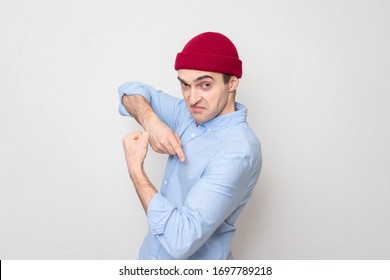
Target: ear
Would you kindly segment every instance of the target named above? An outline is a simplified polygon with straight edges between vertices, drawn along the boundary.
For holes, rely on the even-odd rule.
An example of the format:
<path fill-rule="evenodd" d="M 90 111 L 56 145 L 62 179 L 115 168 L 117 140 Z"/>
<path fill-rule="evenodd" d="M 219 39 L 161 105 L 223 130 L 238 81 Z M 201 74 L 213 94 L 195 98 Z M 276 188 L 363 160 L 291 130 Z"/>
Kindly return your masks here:
<path fill-rule="evenodd" d="M 230 79 L 228 86 L 229 84 L 229 92 L 235 92 L 238 87 L 239 83 L 239 79 L 235 76 L 232 76 Z"/>

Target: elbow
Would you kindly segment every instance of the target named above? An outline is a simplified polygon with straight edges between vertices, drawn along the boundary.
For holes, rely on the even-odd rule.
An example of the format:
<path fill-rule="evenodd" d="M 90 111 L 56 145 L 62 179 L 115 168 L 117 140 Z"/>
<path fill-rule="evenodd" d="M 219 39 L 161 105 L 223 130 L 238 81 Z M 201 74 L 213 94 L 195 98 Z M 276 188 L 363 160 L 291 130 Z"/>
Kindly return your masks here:
<path fill-rule="evenodd" d="M 196 215 L 185 208 L 183 208 L 179 211 L 174 211 L 169 215 L 169 219 L 165 222 L 164 228 L 154 233 L 165 251 L 171 258 L 179 260 L 182 259 L 187 259 L 195 253 L 206 241 L 212 232 L 210 226 L 204 220 L 200 218 L 200 215 Z"/>
<path fill-rule="evenodd" d="M 160 236 L 160 241 L 162 245 L 168 254 L 174 259 L 180 260 L 183 259 L 188 259 L 192 255 L 203 245 L 207 238 L 207 237 L 204 233 L 200 228 L 193 227 L 191 230 L 186 230 L 182 232 L 178 235 L 166 235 L 164 234 Z"/>
<path fill-rule="evenodd" d="M 187 259 L 190 255 L 183 251 L 184 252 L 173 251 L 172 252 L 168 252 L 171 257 L 176 260 L 183 260 Z"/>

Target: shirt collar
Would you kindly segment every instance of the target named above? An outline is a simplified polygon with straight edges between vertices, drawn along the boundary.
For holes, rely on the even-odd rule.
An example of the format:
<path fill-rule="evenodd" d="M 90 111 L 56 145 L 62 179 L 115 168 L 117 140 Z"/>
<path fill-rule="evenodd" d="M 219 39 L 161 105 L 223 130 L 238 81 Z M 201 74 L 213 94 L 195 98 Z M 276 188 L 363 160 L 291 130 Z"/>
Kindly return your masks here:
<path fill-rule="evenodd" d="M 217 117 L 207 122 L 201 124 L 200 126 L 204 126 L 208 129 L 215 130 L 226 127 L 232 126 L 242 122 L 246 122 L 247 111 L 247 107 L 240 103 L 236 102 L 235 103 L 235 107 L 236 111 L 231 113 L 225 114 Z"/>

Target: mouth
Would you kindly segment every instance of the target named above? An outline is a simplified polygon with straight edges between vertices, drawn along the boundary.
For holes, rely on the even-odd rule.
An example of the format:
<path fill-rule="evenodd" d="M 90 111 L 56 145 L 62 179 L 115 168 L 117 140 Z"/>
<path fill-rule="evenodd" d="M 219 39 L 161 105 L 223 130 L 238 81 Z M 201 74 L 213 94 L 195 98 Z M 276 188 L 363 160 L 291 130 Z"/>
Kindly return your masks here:
<path fill-rule="evenodd" d="M 200 106 L 194 105 L 192 107 L 191 105 L 191 110 L 192 112 L 196 113 L 203 112 L 201 111 L 205 110 L 205 108 Z"/>

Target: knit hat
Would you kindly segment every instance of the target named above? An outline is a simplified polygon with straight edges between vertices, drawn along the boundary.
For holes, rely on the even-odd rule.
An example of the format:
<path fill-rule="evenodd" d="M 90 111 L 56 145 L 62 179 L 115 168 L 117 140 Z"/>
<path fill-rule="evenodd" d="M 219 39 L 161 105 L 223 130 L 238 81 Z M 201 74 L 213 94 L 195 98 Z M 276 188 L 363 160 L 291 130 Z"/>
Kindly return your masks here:
<path fill-rule="evenodd" d="M 184 69 L 190 69 L 195 70 L 215 72 L 232 75 L 241 78 L 242 74 L 242 62 L 239 58 L 237 50 L 233 43 L 223 34 L 212 32 L 205 32 L 194 37 L 186 44 L 181 52 L 177 54 L 175 64 L 175 70 Z"/>

